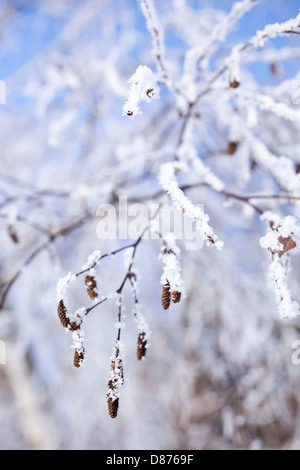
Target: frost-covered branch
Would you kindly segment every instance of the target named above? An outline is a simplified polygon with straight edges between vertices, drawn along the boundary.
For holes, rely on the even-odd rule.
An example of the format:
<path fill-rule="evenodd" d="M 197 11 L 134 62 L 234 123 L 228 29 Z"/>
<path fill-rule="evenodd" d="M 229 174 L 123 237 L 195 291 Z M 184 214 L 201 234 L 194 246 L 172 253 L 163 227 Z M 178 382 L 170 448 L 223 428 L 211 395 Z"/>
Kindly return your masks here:
<path fill-rule="evenodd" d="M 270 212 L 267 212 L 262 215 L 262 219 L 270 225 L 267 233 L 260 241 L 261 246 L 270 252 L 272 259 L 269 270 L 273 282 L 279 313 L 282 318 L 294 318 L 300 315 L 300 309 L 299 305 L 293 298 L 287 283 L 289 268 L 287 261 L 287 257 L 289 252 L 297 248 L 297 244 L 295 238 L 299 240 L 300 228 L 298 227 L 296 217 L 288 216 L 282 221 L 277 215 Z"/>
<path fill-rule="evenodd" d="M 163 42 L 163 36 L 162 32 L 157 16 L 153 0 L 139 0 L 144 15 L 146 19 L 147 27 L 151 35 L 152 39 L 153 51 L 159 73 L 160 73 L 160 80 L 167 85 L 171 87 L 171 84 L 166 67 L 165 62 L 165 55 Z"/>
<path fill-rule="evenodd" d="M 291 159 L 284 156 L 278 157 L 271 152 L 263 142 L 253 139 L 251 145 L 253 152 L 253 157 L 257 163 L 267 170 L 276 180 L 281 187 L 288 191 L 290 191 L 296 195 L 300 194 L 299 193 L 300 185 L 300 174 L 295 173 L 295 166 Z"/>
<path fill-rule="evenodd" d="M 210 57 L 219 42 L 223 42 L 228 34 L 236 23 L 241 18 L 261 0 L 242 0 L 244 1 L 235 2 L 229 14 L 218 24 L 214 28 L 208 38 L 206 44 L 198 46 L 187 51 L 185 62 L 185 72 L 189 79 L 194 80 L 196 72 L 200 71 L 204 68 L 206 68 Z"/>
<path fill-rule="evenodd" d="M 282 23 L 276 23 L 267 25 L 263 30 L 257 31 L 256 35 L 247 42 L 243 44 L 240 44 L 234 47 L 227 61 L 227 65 L 224 70 L 228 67 L 230 71 L 231 75 L 231 81 L 235 80 L 239 81 L 239 68 L 240 54 L 245 51 L 252 48 L 262 48 L 268 40 L 278 37 L 295 33 L 295 34 L 299 34 L 300 30 L 300 13 L 296 18 L 295 18 Z"/>
<path fill-rule="evenodd" d="M 146 66 L 142 66 L 140 65 L 137 69 L 133 76 L 129 80 L 130 86 L 130 90 L 128 98 L 126 102 L 123 107 L 123 115 L 131 116 L 133 120 L 138 114 L 142 114 L 140 107 L 140 102 L 143 101 L 150 103 L 152 99 L 158 99 L 160 91 L 157 84 L 157 79 L 151 70 Z"/>
<path fill-rule="evenodd" d="M 201 235 L 201 237 L 211 245 L 215 245 L 217 249 L 222 249 L 223 243 L 218 239 L 209 223 L 209 216 L 204 211 L 202 207 L 194 205 L 187 197 L 178 185 L 176 178 L 176 174 L 187 171 L 187 167 L 183 164 L 178 162 L 173 163 L 172 162 L 162 165 L 160 171 L 159 180 L 162 187 L 170 197 L 174 206 L 177 210 L 182 212 L 187 216 L 191 218 L 195 221 L 196 229 Z"/>

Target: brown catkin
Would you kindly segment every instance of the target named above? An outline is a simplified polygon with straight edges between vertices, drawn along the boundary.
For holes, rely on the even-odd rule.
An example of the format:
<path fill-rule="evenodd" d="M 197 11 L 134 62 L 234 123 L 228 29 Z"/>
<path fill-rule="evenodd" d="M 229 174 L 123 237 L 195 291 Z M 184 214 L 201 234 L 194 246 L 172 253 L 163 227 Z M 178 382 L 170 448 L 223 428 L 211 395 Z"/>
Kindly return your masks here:
<path fill-rule="evenodd" d="M 115 388 L 114 383 L 112 379 L 111 378 L 108 382 L 108 387 L 109 389 L 107 395 L 107 399 L 109 416 L 113 419 L 117 417 L 119 405 L 119 398 L 117 397 L 112 398 L 110 391 L 113 390 L 114 392 Z"/>
<path fill-rule="evenodd" d="M 109 396 L 107 400 L 108 406 L 109 416 L 113 419 L 117 417 L 119 405 L 119 399 L 117 398 L 113 399 L 110 397 Z"/>
<path fill-rule="evenodd" d="M 163 287 L 162 294 L 162 305 L 164 309 L 164 310 L 168 310 L 170 306 L 171 300 L 171 298 L 170 285 L 168 281 Z"/>
<path fill-rule="evenodd" d="M 98 297 L 97 286 L 96 280 L 94 276 L 87 275 L 85 281 L 86 289 L 87 287 L 87 292 L 90 298 L 94 300 L 95 299 Z"/>
<path fill-rule="evenodd" d="M 61 322 L 64 328 L 68 327 L 69 323 L 69 319 L 67 316 L 67 311 L 63 301 L 62 299 L 59 303 L 58 308 L 58 315 Z"/>
<path fill-rule="evenodd" d="M 81 363 L 84 359 L 84 352 L 80 352 L 76 349 L 75 348 L 74 361 L 74 365 L 76 368 L 80 368 Z"/>
<path fill-rule="evenodd" d="M 179 303 L 181 299 L 181 293 L 177 291 L 173 291 L 172 296 L 172 302 L 175 303 Z"/>
<path fill-rule="evenodd" d="M 146 356 L 147 346 L 146 334 L 143 332 L 144 333 L 140 333 L 138 337 L 137 350 L 137 359 L 140 360 Z"/>
<path fill-rule="evenodd" d="M 118 358 L 117 359 L 117 366 L 119 378 L 121 379 L 122 383 L 124 383 L 124 370 L 123 363 L 122 359 Z M 111 363 L 111 369 L 115 374 L 116 370 L 116 361 L 113 360 Z"/>

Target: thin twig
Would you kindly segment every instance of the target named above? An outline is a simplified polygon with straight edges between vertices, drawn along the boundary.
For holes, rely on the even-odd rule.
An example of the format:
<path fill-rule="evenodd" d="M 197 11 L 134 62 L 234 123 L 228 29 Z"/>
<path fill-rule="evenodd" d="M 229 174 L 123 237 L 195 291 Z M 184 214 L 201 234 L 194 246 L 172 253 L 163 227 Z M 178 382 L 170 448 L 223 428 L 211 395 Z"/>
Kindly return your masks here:
<path fill-rule="evenodd" d="M 126 249 L 132 248 L 133 250 L 131 257 L 130 263 L 127 271 L 121 283 L 119 288 L 115 292 L 115 294 L 122 295 L 122 293 L 127 281 L 131 279 L 132 268 L 138 247 L 142 241 L 145 234 L 149 229 L 150 225 L 149 223 L 143 230 L 138 238 L 135 242 L 131 244 L 121 248 L 113 252 L 102 256 L 100 259 L 102 259 L 113 254 L 116 254 Z M 110 295 L 103 298 L 98 302 L 86 310 L 85 315 L 88 315 L 92 311 L 110 298 Z M 156 218 L 161 208 L 161 205 L 159 205 L 158 209 L 151 218 L 150 222 Z M 92 268 L 88 268 L 88 269 L 81 272 L 76 275 L 77 276 L 86 272 Z M 95 267 L 98 263 L 97 261 L 93 267 Z"/>

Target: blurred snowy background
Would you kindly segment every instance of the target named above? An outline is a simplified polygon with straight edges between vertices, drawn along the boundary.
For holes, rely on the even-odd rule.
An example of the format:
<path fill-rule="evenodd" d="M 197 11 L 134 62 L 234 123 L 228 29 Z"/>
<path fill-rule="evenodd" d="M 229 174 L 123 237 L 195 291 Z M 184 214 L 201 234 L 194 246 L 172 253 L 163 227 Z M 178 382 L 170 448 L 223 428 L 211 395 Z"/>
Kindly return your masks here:
<path fill-rule="evenodd" d="M 151 346 L 144 361 L 136 361 L 136 326 L 131 315 L 131 298 L 128 290 L 126 327 L 122 336 L 126 351 L 126 382 L 121 398 L 118 418 L 112 421 L 107 414 L 106 392 L 111 356 L 116 334 L 116 304 L 110 301 L 92 312 L 85 323 L 86 341 L 86 366 L 78 370 L 73 367 L 70 336 L 63 331 L 57 317 L 56 285 L 59 278 L 80 269 L 90 253 L 99 248 L 104 253 L 120 246 L 120 241 L 101 242 L 96 235 L 96 208 L 103 203 L 115 203 L 117 195 L 127 195 L 135 200 L 160 191 L 157 176 L 161 163 L 171 159 L 181 131 L 180 104 L 166 87 L 160 86 L 161 99 L 142 106 L 143 113 L 133 121 L 121 112 L 129 90 L 128 80 L 141 63 L 156 71 L 150 36 L 138 0 L 107 0 L 0 0 L 0 79 L 6 83 L 6 104 L 0 106 L 0 211 L 1 233 L 0 274 L 3 304 L 0 314 L 0 340 L 6 343 L 6 365 L 0 365 L 0 449 L 292 449 L 300 447 L 300 367 L 292 363 L 292 343 L 300 338 L 300 320 L 281 320 L 267 275 L 269 259 L 258 242 L 267 229 L 250 207 L 203 187 L 188 192 L 192 200 L 204 204 L 216 232 L 225 243 L 222 252 L 206 247 L 196 253 L 183 251 L 182 257 L 186 299 L 165 313 L 161 306 L 160 241 L 144 242 L 137 252 L 136 266 L 140 275 L 140 300 L 152 332 Z M 230 132 L 242 126 L 241 116 L 232 124 L 237 102 L 233 98 L 223 99 L 225 92 L 221 90 L 221 97 L 213 94 L 199 107 L 200 118 L 194 128 L 199 139 L 197 149 L 202 158 L 235 194 L 278 193 L 278 183 L 252 159 L 245 146 L 243 152 L 229 156 L 226 150 Z M 155 0 L 158 18 L 165 35 L 166 63 L 174 81 L 184 89 L 184 58 L 187 50 L 207 43 L 215 26 L 224 20 L 234 4 L 233 0 Z M 272 94 L 296 111 L 299 107 L 291 104 L 292 81 L 298 72 L 300 52 L 299 36 L 292 35 L 270 40 L 263 49 L 250 50 L 242 72 L 250 93 Z M 233 44 L 246 42 L 267 24 L 295 18 L 299 12 L 298 0 L 261 1 L 236 23 L 209 66 L 213 68 L 231 49 Z M 276 154 L 288 156 L 296 166 L 300 163 L 299 121 L 284 120 L 262 111 L 256 124 L 258 131 Z M 102 262 L 97 271 L 99 289 L 104 293 L 116 290 L 124 275 L 122 255 Z M 281 216 L 292 214 L 299 218 L 299 202 L 271 200 L 257 201 L 259 208 L 273 210 Z M 75 309 L 88 303 L 84 286 L 79 282 L 72 291 L 71 304 Z M 295 255 L 291 282 L 294 298 L 299 301 L 299 264 Z M 7 280 L 15 280 L 3 300 Z M 49 235 L 61 233 L 49 243 Z M 201 86 L 202 74 L 195 83 Z"/>

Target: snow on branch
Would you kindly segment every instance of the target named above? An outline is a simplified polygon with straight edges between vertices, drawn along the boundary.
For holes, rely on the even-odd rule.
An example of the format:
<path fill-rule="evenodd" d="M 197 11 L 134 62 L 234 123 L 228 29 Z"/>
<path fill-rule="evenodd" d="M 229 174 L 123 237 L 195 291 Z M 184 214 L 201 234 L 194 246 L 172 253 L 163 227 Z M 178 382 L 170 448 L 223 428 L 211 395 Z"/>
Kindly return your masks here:
<path fill-rule="evenodd" d="M 255 104 L 263 111 L 271 111 L 279 117 L 292 122 L 300 122 L 300 114 L 299 110 L 294 109 L 281 102 L 277 102 L 271 97 L 263 94 L 251 95 L 246 94 L 242 93 L 244 94 L 240 94 L 240 97 L 247 102 L 252 102 L 250 103 Z"/>
<path fill-rule="evenodd" d="M 257 31 L 256 35 L 250 40 L 251 45 L 255 47 L 262 47 L 265 43 L 269 39 L 288 34 L 293 33 L 300 34 L 300 13 L 294 18 L 282 23 L 276 23 L 268 25 L 262 30 Z"/>
<path fill-rule="evenodd" d="M 300 190 L 300 174 L 295 173 L 295 167 L 293 161 L 288 158 L 284 156 L 278 157 L 271 152 L 263 142 L 253 138 L 250 143 L 252 149 L 253 155 L 254 160 L 263 168 L 269 172 L 276 180 L 280 186 L 288 191 L 292 191 L 298 194 Z"/>
<path fill-rule="evenodd" d="M 243 16 L 256 4 L 261 0 L 243 0 L 234 4 L 229 14 L 218 24 L 214 28 L 209 36 L 206 44 L 198 46 L 188 50 L 186 54 L 185 65 L 185 71 L 189 76 L 193 76 L 196 71 L 201 69 L 206 66 L 210 56 L 212 54 L 217 43 L 225 40 L 227 35 L 239 19 Z"/>
<path fill-rule="evenodd" d="M 149 67 L 140 65 L 137 69 L 133 76 L 129 79 L 130 87 L 129 95 L 127 100 L 123 107 L 123 111 L 122 115 L 126 115 L 132 117 L 133 120 L 137 115 L 142 113 L 140 109 L 140 102 L 143 101 L 150 103 L 152 99 L 158 99 L 160 91 L 157 85 L 157 77 L 153 73 Z"/>
<path fill-rule="evenodd" d="M 269 39 L 284 35 L 296 33 L 296 34 L 300 34 L 300 14 L 295 18 L 282 23 L 276 23 L 268 25 L 262 30 L 257 31 L 256 35 L 246 43 L 235 46 L 232 50 L 229 56 L 226 60 L 226 64 L 223 70 L 229 69 L 229 82 L 238 86 L 240 81 L 240 53 L 251 48 L 256 48 L 263 47 L 264 45 Z"/>
<path fill-rule="evenodd" d="M 98 266 L 101 260 L 101 252 L 98 250 L 96 250 L 90 254 L 86 262 L 82 267 L 82 270 L 85 271 L 89 271 L 93 270 L 96 266 Z"/>
<path fill-rule="evenodd" d="M 281 318 L 294 318 L 300 315 L 300 309 L 299 305 L 293 298 L 287 282 L 288 270 L 287 256 L 290 251 L 296 249 L 297 245 L 294 238 L 299 239 L 300 233 L 300 227 L 298 227 L 296 218 L 292 216 L 287 216 L 282 220 L 275 214 L 269 211 L 261 215 L 261 219 L 269 224 L 269 227 L 266 235 L 260 239 L 260 244 L 262 248 L 266 249 L 270 252 L 272 259 L 269 269 L 270 276 L 273 282 L 276 298 L 278 308 Z"/>
<path fill-rule="evenodd" d="M 75 281 L 76 277 L 70 272 L 64 277 L 59 279 L 58 283 L 57 284 L 57 293 L 56 298 L 57 302 L 64 301 L 64 303 L 67 299 L 67 293 L 69 285 L 71 282 Z"/>
<path fill-rule="evenodd" d="M 258 30 L 255 36 L 246 43 L 235 46 L 232 51 L 227 60 L 227 64 L 233 75 L 239 67 L 240 53 L 251 48 L 259 48 L 264 46 L 267 41 L 273 38 L 280 36 L 292 34 L 300 34 L 300 13 L 298 16 L 285 22 L 281 23 L 276 23 L 267 25 L 263 30 Z"/>
<path fill-rule="evenodd" d="M 209 245 L 214 245 L 217 249 L 221 249 L 223 246 L 223 242 L 219 240 L 213 229 L 209 224 L 209 216 L 204 211 L 202 207 L 191 202 L 180 188 L 176 179 L 176 173 L 181 172 L 187 172 L 187 166 L 181 162 L 170 162 L 162 165 L 160 169 L 159 180 L 162 187 L 170 197 L 175 208 L 194 220 L 195 221 L 196 229 L 200 234 L 203 240 L 207 241 Z"/>
<path fill-rule="evenodd" d="M 193 145 L 192 145 L 185 140 L 179 147 L 176 152 L 176 156 L 182 161 L 194 168 L 194 169 L 201 177 L 203 182 L 210 186 L 214 190 L 218 192 L 222 191 L 224 188 L 224 184 L 212 171 L 209 167 L 204 164 L 204 163 L 198 155 L 196 150 Z"/>
<path fill-rule="evenodd" d="M 171 85 L 165 65 L 164 60 L 164 55 L 163 35 L 157 16 L 153 0 L 139 0 L 141 5 L 142 11 L 146 19 L 147 27 L 151 35 L 152 39 L 153 50 L 154 56 L 156 60 L 158 70 L 160 74 L 160 80 L 167 85 L 171 86 Z"/>

